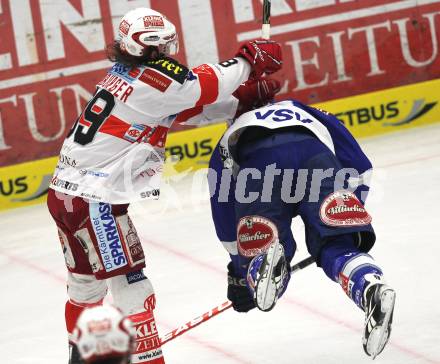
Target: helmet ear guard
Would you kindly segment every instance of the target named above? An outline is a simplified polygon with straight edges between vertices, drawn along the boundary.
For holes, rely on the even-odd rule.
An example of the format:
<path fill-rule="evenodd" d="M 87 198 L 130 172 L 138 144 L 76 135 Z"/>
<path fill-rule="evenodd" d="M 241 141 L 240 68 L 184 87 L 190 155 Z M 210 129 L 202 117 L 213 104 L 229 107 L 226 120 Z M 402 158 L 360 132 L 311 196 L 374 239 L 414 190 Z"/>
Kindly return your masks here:
<path fill-rule="evenodd" d="M 127 13 L 122 19 L 119 25 L 118 40 L 120 44 L 121 50 L 132 56 L 140 57 L 146 54 L 145 50 L 151 47 L 156 47 L 160 53 L 167 55 L 174 55 L 178 52 L 179 46 L 178 38 L 175 26 L 164 16 L 160 13 L 148 8 L 137 8 Z"/>

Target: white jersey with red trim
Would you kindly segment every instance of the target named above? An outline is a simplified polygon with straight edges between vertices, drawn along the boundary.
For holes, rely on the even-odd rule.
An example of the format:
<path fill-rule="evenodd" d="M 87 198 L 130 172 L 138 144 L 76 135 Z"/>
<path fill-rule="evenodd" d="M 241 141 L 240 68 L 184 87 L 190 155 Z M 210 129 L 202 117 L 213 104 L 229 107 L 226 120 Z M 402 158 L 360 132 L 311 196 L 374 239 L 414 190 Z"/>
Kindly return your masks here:
<path fill-rule="evenodd" d="M 164 158 L 166 135 L 173 121 L 183 123 L 194 121 L 194 115 L 204 115 L 209 122 L 231 117 L 235 113 L 238 102 L 231 95 L 249 76 L 252 67 L 243 59 L 236 58 L 217 64 L 204 64 L 190 70 L 171 58 L 165 57 L 141 67 L 130 68 L 117 63 L 110 69 L 105 77 L 97 86 L 96 93 L 76 122 L 64 141 L 57 166 L 50 187 L 57 191 L 91 200 L 117 204 L 158 197 Z"/>

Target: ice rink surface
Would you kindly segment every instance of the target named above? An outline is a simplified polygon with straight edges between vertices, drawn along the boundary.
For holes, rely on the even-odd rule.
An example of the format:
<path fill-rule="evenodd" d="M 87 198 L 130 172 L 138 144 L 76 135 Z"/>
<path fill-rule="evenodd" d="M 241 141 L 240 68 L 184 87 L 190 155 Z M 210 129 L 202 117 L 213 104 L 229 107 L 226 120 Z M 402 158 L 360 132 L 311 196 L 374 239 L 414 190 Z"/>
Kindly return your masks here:
<path fill-rule="evenodd" d="M 438 125 L 360 141 L 376 169 L 371 193 L 367 204 L 377 235 L 377 242 L 371 253 L 383 268 L 389 283 L 398 291 L 391 343 L 375 361 L 379 364 L 440 364 L 440 237 L 440 125 Z M 246 315 L 229 310 L 165 345 L 164 352 L 168 364 L 230 363 L 275 364 L 359 364 L 372 362 L 363 352 L 361 340 L 364 315 L 344 294 L 338 285 L 328 280 L 322 271 L 314 265 L 293 275 L 287 292 L 272 312 L 265 313 L 254 310 Z M 67 362 L 67 349 L 64 325 L 65 279 L 64 259 L 58 242 L 55 226 L 43 204 L 0 214 L 0 358 L 2 364 L 58 364 Z M 147 257 L 147 274 L 154 284 L 158 301 L 156 315 L 161 335 L 225 301 L 227 255 L 216 238 L 210 219 L 208 196 L 191 183 L 191 175 L 180 180 L 176 176 L 162 190 L 161 200 L 132 205 L 129 210 L 142 240 Z M 294 235 L 300 242 L 295 262 L 306 256 L 301 222 L 294 222 Z"/>

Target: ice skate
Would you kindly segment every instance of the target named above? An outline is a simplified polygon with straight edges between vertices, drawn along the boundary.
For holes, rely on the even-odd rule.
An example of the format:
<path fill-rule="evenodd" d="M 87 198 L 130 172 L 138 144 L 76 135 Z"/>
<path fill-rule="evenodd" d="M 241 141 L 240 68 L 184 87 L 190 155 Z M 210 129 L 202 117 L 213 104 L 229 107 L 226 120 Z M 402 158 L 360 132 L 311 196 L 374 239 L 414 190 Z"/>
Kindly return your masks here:
<path fill-rule="evenodd" d="M 81 359 L 77 346 L 69 343 L 69 359 L 68 364 L 84 364 L 82 360 Z"/>
<path fill-rule="evenodd" d="M 250 263 L 248 271 L 248 283 L 253 293 L 256 306 L 263 311 L 270 311 L 275 305 L 278 299 L 284 292 L 290 277 L 288 266 L 285 257 L 283 247 L 277 240 L 269 246 L 266 253 L 256 256 Z"/>
<path fill-rule="evenodd" d="M 364 328 L 363 345 L 365 353 L 374 359 L 382 352 L 389 339 L 391 332 L 391 326 L 393 317 L 393 313 L 395 301 L 395 291 L 390 287 L 385 284 L 377 283 L 369 285 L 365 291 L 364 309 L 366 314 Z"/>

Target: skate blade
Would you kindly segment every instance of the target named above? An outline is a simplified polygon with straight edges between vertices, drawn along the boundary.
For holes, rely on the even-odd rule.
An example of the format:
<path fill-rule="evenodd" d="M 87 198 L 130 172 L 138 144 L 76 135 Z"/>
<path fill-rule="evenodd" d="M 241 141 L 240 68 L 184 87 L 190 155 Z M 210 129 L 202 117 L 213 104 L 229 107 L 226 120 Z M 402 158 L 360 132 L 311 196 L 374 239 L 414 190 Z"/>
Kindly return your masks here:
<path fill-rule="evenodd" d="M 277 285 L 273 277 L 273 272 L 280 258 L 284 256 L 284 250 L 282 245 L 277 241 L 272 243 L 267 251 L 259 273 L 259 278 L 255 288 L 255 299 L 257 307 L 262 311 L 270 311 L 274 307 L 277 300 Z"/>
<path fill-rule="evenodd" d="M 382 352 L 389 339 L 390 335 L 391 328 L 388 327 L 393 314 L 395 301 L 395 291 L 391 289 L 387 289 L 382 292 L 380 299 L 381 299 L 381 312 L 385 314 L 385 316 L 381 325 L 374 328 L 370 334 L 367 344 L 367 350 L 370 354 L 373 360 Z"/>

